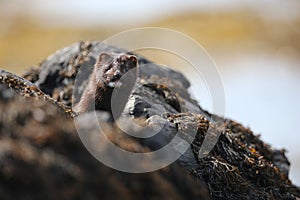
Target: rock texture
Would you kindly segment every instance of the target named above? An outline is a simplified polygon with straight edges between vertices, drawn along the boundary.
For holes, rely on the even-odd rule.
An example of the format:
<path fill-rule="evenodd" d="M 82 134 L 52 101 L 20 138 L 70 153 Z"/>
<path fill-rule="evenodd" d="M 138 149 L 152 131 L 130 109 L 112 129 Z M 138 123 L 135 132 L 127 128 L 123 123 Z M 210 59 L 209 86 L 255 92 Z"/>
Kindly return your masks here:
<path fill-rule="evenodd" d="M 133 199 L 155 199 L 159 198 L 168 199 L 295 199 L 300 196 L 299 189 L 290 182 L 288 174 L 290 164 L 283 151 L 274 149 L 262 141 L 247 128 L 231 120 L 222 118 L 209 113 L 202 109 L 195 100 L 191 98 L 187 91 L 190 85 L 187 79 L 180 73 L 165 67 L 159 66 L 138 55 L 140 67 L 140 73 L 136 84 L 133 89 L 123 112 L 125 119 L 141 119 L 145 124 L 154 126 L 164 124 L 163 129 L 153 137 L 145 139 L 138 139 L 124 134 L 117 128 L 113 129 L 108 134 L 110 140 L 120 147 L 133 152 L 147 152 L 160 149 L 176 136 L 178 131 L 180 140 L 191 143 L 178 161 L 167 167 L 158 171 L 145 174 L 130 174 L 119 172 L 104 166 L 90 155 L 84 147 L 79 139 L 72 119 L 65 117 L 64 112 L 77 102 L 87 83 L 88 77 L 100 52 L 129 53 L 124 50 L 97 42 L 80 42 L 65 48 L 48 57 L 38 68 L 30 70 L 23 76 L 37 87 L 39 95 L 47 98 L 32 98 L 33 95 L 25 95 L 21 86 L 21 90 L 6 81 L 7 72 L 1 71 L 0 76 L 0 108 L 1 112 L 0 121 L 0 195 L 1 199 L 38 199 L 43 198 L 54 199 L 108 199 L 112 198 Z M 201 148 L 206 135 L 219 136 L 217 143 L 209 154 L 203 154 Z M 105 121 L 104 113 L 102 121 L 115 128 L 113 121 Z M 195 137 L 190 135 L 191 127 L 195 129 Z M 91 122 L 91 133 L 96 130 Z"/>
<path fill-rule="evenodd" d="M 22 199 L 122 199 L 174 199 L 209 199 L 208 192 L 203 182 L 194 180 L 188 173 L 177 164 L 175 164 L 153 173 L 143 174 L 130 174 L 116 171 L 103 165 L 89 154 L 78 137 L 73 120 L 65 117 L 62 111 L 49 103 L 41 100 L 25 99 L 17 95 L 11 90 L 1 84 L 0 91 L 0 108 L 1 112 L 0 119 L 0 198 L 5 200 Z M 120 145 L 130 139 L 119 137 L 109 137 L 113 142 Z M 142 150 L 144 147 L 136 143 L 133 148 Z"/>

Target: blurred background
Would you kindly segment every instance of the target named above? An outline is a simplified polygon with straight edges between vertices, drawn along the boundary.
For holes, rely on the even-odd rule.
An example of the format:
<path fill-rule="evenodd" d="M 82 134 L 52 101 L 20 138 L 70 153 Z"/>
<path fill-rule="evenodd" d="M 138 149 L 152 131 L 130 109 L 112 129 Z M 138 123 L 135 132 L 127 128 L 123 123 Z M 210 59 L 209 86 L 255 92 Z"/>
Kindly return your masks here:
<path fill-rule="evenodd" d="M 116 0 L 107 1 L 97 0 L 26 0 L 0 0 L 0 68 L 21 74 L 29 67 L 37 65 L 50 54 L 60 48 L 82 40 L 103 40 L 115 34 L 128 29 L 147 26 L 170 28 L 181 32 L 191 37 L 204 47 L 216 64 L 223 80 L 226 100 L 226 111 L 225 116 L 233 119 L 249 127 L 257 134 L 261 134 L 262 139 L 276 148 L 285 148 L 291 164 L 290 178 L 296 185 L 300 186 L 300 151 L 299 147 L 300 131 L 298 127 L 300 121 L 300 0 L 254 0 L 250 1 L 230 0 L 209 1 L 193 0 L 165 0 L 155 1 L 131 0 L 124 1 Z M 211 102 L 204 93 L 194 94 L 202 107 L 211 110 Z M 159 63 L 163 60 L 155 60 L 155 55 L 149 58 Z"/>

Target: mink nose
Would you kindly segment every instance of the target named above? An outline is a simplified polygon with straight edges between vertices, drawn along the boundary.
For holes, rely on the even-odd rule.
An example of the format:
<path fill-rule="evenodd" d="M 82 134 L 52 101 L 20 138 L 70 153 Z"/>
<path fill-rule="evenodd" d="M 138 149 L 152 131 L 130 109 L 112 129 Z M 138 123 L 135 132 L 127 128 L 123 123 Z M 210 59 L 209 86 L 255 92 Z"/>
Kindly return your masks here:
<path fill-rule="evenodd" d="M 119 80 L 122 76 L 121 72 L 116 72 L 114 75 L 113 79 L 115 80 Z"/>

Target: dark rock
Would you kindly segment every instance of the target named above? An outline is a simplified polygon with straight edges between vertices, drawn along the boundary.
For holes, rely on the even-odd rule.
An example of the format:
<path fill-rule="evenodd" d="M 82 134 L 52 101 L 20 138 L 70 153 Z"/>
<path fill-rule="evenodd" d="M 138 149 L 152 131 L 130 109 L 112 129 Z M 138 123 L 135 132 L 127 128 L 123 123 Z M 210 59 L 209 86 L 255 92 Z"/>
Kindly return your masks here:
<path fill-rule="evenodd" d="M 288 177 L 289 163 L 283 150 L 277 150 L 265 143 L 249 129 L 233 121 L 209 113 L 201 108 L 195 100 L 191 98 L 187 91 L 190 84 L 182 74 L 173 70 L 159 66 L 137 55 L 141 66 L 140 75 L 131 93 L 125 108 L 122 114 L 123 124 L 129 132 L 137 135 L 143 133 L 140 128 L 133 126 L 132 118 L 154 129 L 161 128 L 158 134 L 150 138 L 140 139 L 124 134 L 106 115 L 100 115 L 101 121 L 111 128 L 107 133 L 110 140 L 123 149 L 134 152 L 147 152 L 159 149 L 176 137 L 176 142 L 172 149 L 177 152 L 184 150 L 177 162 L 164 169 L 152 173 L 135 175 L 117 172 L 100 164 L 89 155 L 78 138 L 72 120 L 62 117 L 62 110 L 53 109 L 58 106 L 40 97 L 35 103 L 25 102 L 29 106 L 24 108 L 24 100 L 14 102 L 15 94 L 11 99 L 11 93 L 0 95 L 3 114 L 0 119 L 2 150 L 0 154 L 1 163 L 9 163 L 8 168 L 0 167 L 0 181 L 4 189 L 0 190 L 0 196 L 10 198 L 27 197 L 39 199 L 41 195 L 50 193 L 51 200 L 54 196 L 65 198 L 129 198 L 137 199 L 142 198 L 193 199 L 197 198 L 228 199 L 295 199 L 300 196 L 299 188 L 293 185 Z M 80 42 L 58 51 L 43 62 L 39 68 L 24 75 L 30 81 L 34 82 L 38 88 L 63 105 L 70 106 L 78 101 L 72 97 L 82 94 L 98 54 L 103 51 L 120 53 L 127 51 L 97 42 Z M 218 138 L 216 144 L 209 153 L 202 150 L 208 135 L 210 139 Z M 96 119 L 88 115 L 81 127 L 88 124 L 89 134 L 98 134 L 92 122 Z M 26 193 L 20 189 L 19 193 L 11 192 L 16 188 L 25 188 L 31 192 L 35 186 L 39 192 L 31 193 Z M 20 94 L 19 89 L 4 82 L 5 86 L 1 91 L 6 91 L 8 85 Z M 36 174 L 32 177 L 27 175 L 30 168 Z M 45 95 L 38 91 L 41 96 Z"/>
<path fill-rule="evenodd" d="M 42 100 L 25 99 L 0 84 L 0 108 L 1 112 L 0 119 L 0 199 L 106 199 L 210 199 L 204 182 L 198 181 L 188 174 L 188 172 L 175 163 L 170 166 L 155 172 L 143 174 L 131 174 L 117 171 L 105 166 L 93 158 L 86 149 L 78 137 L 77 132 L 72 119 L 66 118 L 62 111 L 54 105 Z M 120 146 L 131 138 L 117 137 L 113 135 L 109 138 L 116 144 Z M 134 149 L 144 149 L 144 147 L 135 142 L 131 142 L 135 145 Z M 91 130 L 98 130 L 92 127 Z"/>
<path fill-rule="evenodd" d="M 29 81 L 34 82 L 42 91 L 69 106 L 72 106 L 72 93 L 77 72 L 80 79 L 78 80 L 79 89 L 75 95 L 81 95 L 87 83 L 87 80 L 92 71 L 99 54 L 102 52 L 129 53 L 126 50 L 109 46 L 99 42 L 80 42 L 65 48 L 48 57 L 40 66 L 39 71 L 38 78 L 33 79 L 29 75 L 31 71 L 23 76 L 25 77 L 29 77 Z M 157 65 L 138 55 L 140 69 L 140 77 L 149 77 L 154 74 L 162 78 L 167 77 L 172 80 L 177 80 L 187 89 L 190 85 L 189 81 L 181 74 L 169 68 Z M 64 98 L 56 93 L 60 91 L 68 91 L 70 94 L 65 94 L 65 98 Z"/>

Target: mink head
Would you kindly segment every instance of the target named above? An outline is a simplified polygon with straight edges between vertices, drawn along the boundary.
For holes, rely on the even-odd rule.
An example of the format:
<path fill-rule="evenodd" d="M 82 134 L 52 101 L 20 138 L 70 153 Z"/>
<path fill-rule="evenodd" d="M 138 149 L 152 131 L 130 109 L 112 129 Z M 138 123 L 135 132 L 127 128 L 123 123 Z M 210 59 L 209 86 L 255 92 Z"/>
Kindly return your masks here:
<path fill-rule="evenodd" d="M 138 65 L 136 56 L 127 54 L 119 53 L 121 54 L 109 53 L 101 53 L 99 56 L 97 61 L 95 65 L 95 69 L 97 74 L 96 76 L 96 80 L 100 83 L 105 85 L 114 84 L 118 82 L 122 76 L 128 72 L 128 71 L 137 67 Z"/>

